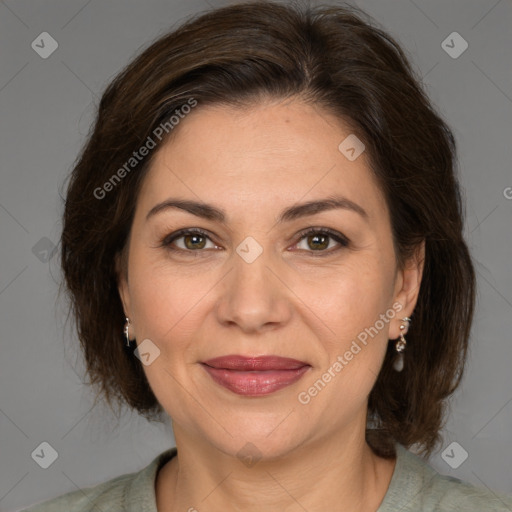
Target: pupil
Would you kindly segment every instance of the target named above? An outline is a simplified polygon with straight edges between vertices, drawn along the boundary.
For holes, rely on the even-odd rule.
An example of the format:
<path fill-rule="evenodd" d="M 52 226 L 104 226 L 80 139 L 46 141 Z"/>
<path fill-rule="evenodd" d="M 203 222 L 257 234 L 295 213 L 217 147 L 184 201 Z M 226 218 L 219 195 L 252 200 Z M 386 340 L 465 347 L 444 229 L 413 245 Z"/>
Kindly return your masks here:
<path fill-rule="evenodd" d="M 204 246 L 204 241 L 203 239 L 203 244 L 199 244 L 189 243 L 191 240 L 196 241 L 199 239 L 203 238 L 202 235 L 187 235 L 185 238 L 185 245 L 190 249 L 203 248 Z"/>
<path fill-rule="evenodd" d="M 326 243 L 327 238 L 328 240 L 328 236 L 322 235 L 313 235 L 309 236 L 308 241 L 309 242 L 313 241 L 313 244 L 317 244 L 317 245 L 312 248 L 316 249 L 320 249 L 328 247 L 328 242 Z M 324 242 L 320 242 L 320 246 L 316 243 L 320 238 Z"/>

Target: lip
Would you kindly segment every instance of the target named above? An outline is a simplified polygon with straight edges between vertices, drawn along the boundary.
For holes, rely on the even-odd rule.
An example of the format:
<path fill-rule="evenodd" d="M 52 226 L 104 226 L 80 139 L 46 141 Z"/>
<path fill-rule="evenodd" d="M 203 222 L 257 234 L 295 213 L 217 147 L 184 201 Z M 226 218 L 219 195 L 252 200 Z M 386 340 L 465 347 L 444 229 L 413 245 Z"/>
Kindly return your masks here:
<path fill-rule="evenodd" d="M 304 361 L 276 356 L 260 356 L 250 357 L 238 355 L 230 355 L 210 359 L 201 363 L 203 367 L 216 383 L 239 395 L 252 396 L 259 396 L 271 394 L 298 381 L 311 366 Z"/>

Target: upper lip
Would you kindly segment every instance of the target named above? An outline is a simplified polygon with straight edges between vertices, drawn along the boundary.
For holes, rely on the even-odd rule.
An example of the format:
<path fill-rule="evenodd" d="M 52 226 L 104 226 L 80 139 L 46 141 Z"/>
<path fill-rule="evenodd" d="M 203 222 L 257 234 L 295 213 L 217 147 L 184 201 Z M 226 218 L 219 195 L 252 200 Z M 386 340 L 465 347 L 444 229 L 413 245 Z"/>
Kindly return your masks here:
<path fill-rule="evenodd" d="M 214 368 L 244 371 L 285 370 L 289 370 L 298 369 L 305 366 L 309 366 L 308 363 L 294 359 L 272 355 L 268 356 L 253 356 L 229 355 L 214 358 L 202 362 L 202 363 Z"/>

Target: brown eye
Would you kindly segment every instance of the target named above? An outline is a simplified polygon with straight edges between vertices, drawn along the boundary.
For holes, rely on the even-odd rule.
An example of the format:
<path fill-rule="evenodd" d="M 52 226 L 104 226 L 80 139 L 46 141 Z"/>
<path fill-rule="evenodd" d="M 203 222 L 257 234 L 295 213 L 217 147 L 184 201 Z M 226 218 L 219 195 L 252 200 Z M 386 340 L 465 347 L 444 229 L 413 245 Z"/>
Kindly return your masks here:
<path fill-rule="evenodd" d="M 189 249 L 193 250 L 198 249 L 203 249 L 206 244 L 206 239 L 203 235 L 195 234 L 185 235 L 181 237 L 184 241 L 184 245 Z"/>
<path fill-rule="evenodd" d="M 320 234 L 313 235 L 308 235 L 307 240 L 308 246 L 314 250 L 318 250 L 325 249 L 329 246 L 329 241 L 330 237 L 328 235 Z"/>
<path fill-rule="evenodd" d="M 328 255 L 336 251 L 349 245 L 348 239 L 340 233 L 331 230 L 327 228 L 310 228 L 310 229 L 300 234 L 301 237 L 299 242 L 296 247 L 307 252 L 316 252 L 315 256 L 319 256 Z M 304 243 L 303 247 L 299 246 Z"/>
<path fill-rule="evenodd" d="M 185 230 L 181 230 L 168 236 L 162 241 L 161 245 L 171 251 L 192 252 L 202 252 L 203 249 L 215 248 L 217 247 L 210 239 L 207 233 L 198 229 L 189 229 Z M 207 247 L 208 242 L 210 242 L 211 246 Z"/>

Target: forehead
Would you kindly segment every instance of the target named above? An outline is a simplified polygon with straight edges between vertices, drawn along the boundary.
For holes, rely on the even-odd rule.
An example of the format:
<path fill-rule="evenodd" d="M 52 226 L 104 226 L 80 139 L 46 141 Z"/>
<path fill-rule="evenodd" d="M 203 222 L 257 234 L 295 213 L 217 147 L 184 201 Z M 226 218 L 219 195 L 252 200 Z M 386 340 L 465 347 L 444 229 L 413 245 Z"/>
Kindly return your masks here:
<path fill-rule="evenodd" d="M 239 220 L 241 215 L 259 215 L 296 202 L 310 201 L 330 195 L 341 195 L 361 205 L 373 218 L 378 219 L 386 209 L 385 201 L 369 166 L 369 160 L 364 151 L 354 160 L 349 160 L 344 152 L 339 150 L 340 142 L 356 140 L 348 127 L 336 117 L 316 107 L 297 101 L 265 102 L 244 109 L 220 105 L 198 107 L 181 121 L 172 138 L 158 150 L 141 188 L 138 204 L 146 213 L 156 204 L 170 196 L 215 203 L 227 211 L 228 222 L 231 209 Z"/>

